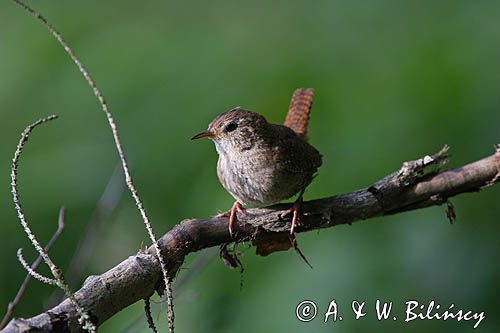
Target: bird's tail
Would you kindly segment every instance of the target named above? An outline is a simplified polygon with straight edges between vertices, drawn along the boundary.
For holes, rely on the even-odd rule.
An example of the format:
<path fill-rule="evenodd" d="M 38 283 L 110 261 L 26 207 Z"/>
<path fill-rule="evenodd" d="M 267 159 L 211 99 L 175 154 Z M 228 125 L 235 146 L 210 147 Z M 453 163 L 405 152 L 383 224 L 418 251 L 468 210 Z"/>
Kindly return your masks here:
<path fill-rule="evenodd" d="M 305 139 L 307 138 L 307 130 L 310 113 L 312 105 L 312 99 L 315 91 L 311 88 L 297 88 L 294 92 L 292 97 L 287 115 L 285 120 L 284 125 L 292 129 L 296 133 L 301 136 Z"/>

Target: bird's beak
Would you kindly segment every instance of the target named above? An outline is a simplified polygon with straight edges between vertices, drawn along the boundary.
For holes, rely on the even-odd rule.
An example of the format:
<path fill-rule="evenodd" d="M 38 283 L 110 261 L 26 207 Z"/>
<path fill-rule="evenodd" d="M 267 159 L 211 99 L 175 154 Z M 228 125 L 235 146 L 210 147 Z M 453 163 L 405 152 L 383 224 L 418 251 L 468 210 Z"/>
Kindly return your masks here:
<path fill-rule="evenodd" d="M 215 136 L 212 132 L 207 131 L 203 131 L 195 135 L 190 139 L 193 140 L 206 137 L 211 138 Z"/>

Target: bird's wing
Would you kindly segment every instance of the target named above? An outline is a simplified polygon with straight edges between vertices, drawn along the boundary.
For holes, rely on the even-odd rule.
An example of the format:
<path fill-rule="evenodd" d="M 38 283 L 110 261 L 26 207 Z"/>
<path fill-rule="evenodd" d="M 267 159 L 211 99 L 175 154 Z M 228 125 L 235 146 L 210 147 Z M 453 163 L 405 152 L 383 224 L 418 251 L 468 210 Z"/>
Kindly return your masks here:
<path fill-rule="evenodd" d="M 315 148 L 306 141 L 299 137 L 289 128 L 283 125 L 271 124 L 273 135 L 269 137 L 269 141 L 268 145 L 273 151 L 272 157 L 274 163 L 279 165 L 290 173 L 303 173 L 313 175 L 322 164 L 322 156 Z"/>
<path fill-rule="evenodd" d="M 297 135 L 302 136 L 305 140 L 307 137 L 307 128 L 311 109 L 312 105 L 312 100 L 314 92 L 313 88 L 297 88 L 294 92 L 292 97 L 287 115 L 285 120 L 284 125 L 292 129 Z"/>

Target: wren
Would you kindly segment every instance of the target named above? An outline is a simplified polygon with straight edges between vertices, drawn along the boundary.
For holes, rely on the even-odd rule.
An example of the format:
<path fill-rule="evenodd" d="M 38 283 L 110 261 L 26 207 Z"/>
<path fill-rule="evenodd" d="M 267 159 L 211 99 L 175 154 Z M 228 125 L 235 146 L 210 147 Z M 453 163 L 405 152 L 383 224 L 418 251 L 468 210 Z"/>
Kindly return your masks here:
<path fill-rule="evenodd" d="M 237 211 L 243 212 L 245 207 L 262 207 L 271 205 L 290 198 L 299 193 L 298 197 L 293 206 L 282 214 L 282 217 L 293 213 L 292 224 L 290 231 L 293 235 L 298 220 L 303 193 L 306 188 L 311 182 L 322 162 L 322 156 L 306 139 L 308 121 L 312 103 L 313 89 L 297 89 L 293 95 L 284 125 L 271 124 L 260 114 L 237 107 L 219 115 L 210 123 L 207 130 L 195 135 L 191 139 L 208 138 L 214 142 L 219 156 L 217 167 L 217 175 L 222 185 L 236 200 L 231 209 L 225 216 L 229 216 L 229 231 L 231 235 Z"/>

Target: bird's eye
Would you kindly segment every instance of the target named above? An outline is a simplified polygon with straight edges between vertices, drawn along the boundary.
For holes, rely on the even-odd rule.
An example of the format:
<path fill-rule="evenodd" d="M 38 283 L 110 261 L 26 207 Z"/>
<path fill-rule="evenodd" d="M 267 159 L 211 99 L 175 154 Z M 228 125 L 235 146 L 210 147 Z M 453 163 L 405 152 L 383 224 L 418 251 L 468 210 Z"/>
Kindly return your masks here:
<path fill-rule="evenodd" d="M 227 132 L 231 132 L 235 130 L 239 126 L 235 123 L 233 122 L 229 124 L 225 127 L 225 131 Z"/>

